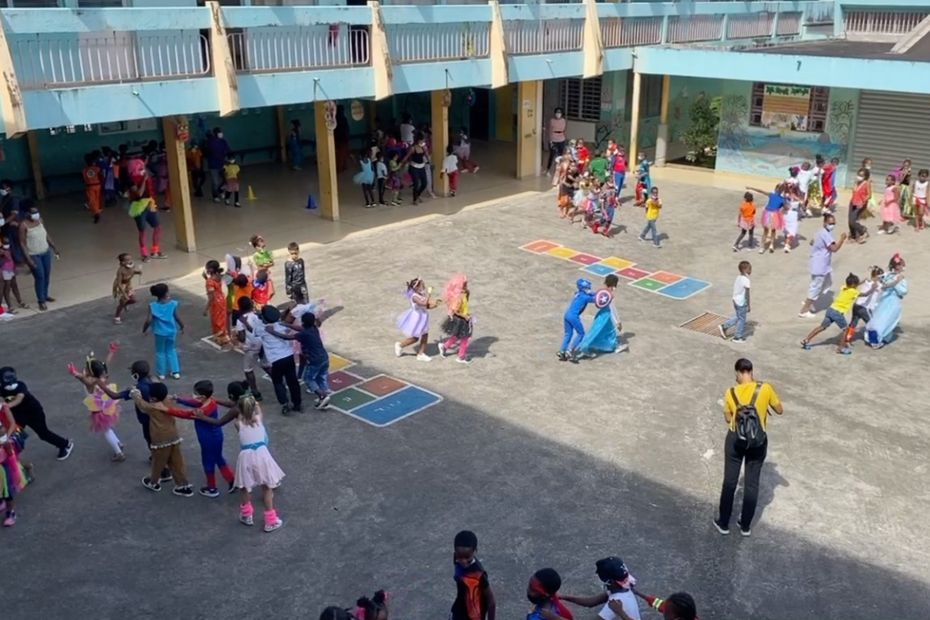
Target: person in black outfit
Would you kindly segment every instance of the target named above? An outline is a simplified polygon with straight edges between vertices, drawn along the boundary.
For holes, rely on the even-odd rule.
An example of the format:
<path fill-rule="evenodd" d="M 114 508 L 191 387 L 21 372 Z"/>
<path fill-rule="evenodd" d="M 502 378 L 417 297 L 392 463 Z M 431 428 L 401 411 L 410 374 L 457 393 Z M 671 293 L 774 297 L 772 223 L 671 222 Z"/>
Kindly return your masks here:
<path fill-rule="evenodd" d="M 58 435 L 50 430 L 47 425 L 45 413 L 41 404 L 29 390 L 24 382 L 18 380 L 15 370 L 11 367 L 2 367 L 0 371 L 0 395 L 9 406 L 18 425 L 32 429 L 40 439 L 58 448 L 57 460 L 64 460 L 69 457 L 73 448 L 73 442 Z"/>

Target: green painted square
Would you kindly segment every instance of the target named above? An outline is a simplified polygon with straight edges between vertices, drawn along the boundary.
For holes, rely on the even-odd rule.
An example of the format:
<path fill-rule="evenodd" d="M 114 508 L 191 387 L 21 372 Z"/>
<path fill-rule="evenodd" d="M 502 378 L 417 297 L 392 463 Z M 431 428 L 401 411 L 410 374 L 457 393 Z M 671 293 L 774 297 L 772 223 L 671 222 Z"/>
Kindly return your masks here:
<path fill-rule="evenodd" d="M 635 286 L 641 288 L 651 291 L 656 291 L 668 285 L 666 283 L 662 282 L 649 278 L 644 278 L 630 283 L 631 286 Z"/>
<path fill-rule="evenodd" d="M 331 399 L 330 406 L 337 408 L 343 411 L 349 411 L 368 403 L 376 399 L 376 397 L 354 388 L 349 388 L 333 395 Z"/>

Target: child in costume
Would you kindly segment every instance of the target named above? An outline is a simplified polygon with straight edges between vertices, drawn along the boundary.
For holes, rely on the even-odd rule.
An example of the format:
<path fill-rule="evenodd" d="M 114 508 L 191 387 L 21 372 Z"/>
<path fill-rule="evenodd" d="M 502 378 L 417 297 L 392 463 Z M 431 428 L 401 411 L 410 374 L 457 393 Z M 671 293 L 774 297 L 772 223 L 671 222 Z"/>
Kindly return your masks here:
<path fill-rule="evenodd" d="M 275 290 L 273 282 L 269 275 L 268 269 L 260 268 L 253 279 L 251 296 L 256 308 L 259 310 L 266 305 L 270 303 L 275 294 Z"/>
<path fill-rule="evenodd" d="M 598 352 L 608 353 L 621 352 L 627 350 L 628 344 L 619 342 L 619 336 L 622 326 L 613 305 L 614 294 L 619 282 L 618 276 L 611 274 L 605 277 L 604 286 L 594 294 L 594 302 L 598 310 L 590 329 L 584 336 L 579 345 L 580 352 L 587 357 L 592 357 Z"/>
<path fill-rule="evenodd" d="M 370 598 L 366 597 L 362 597 L 357 600 L 355 609 L 353 615 L 356 620 L 389 620 L 389 614 L 388 606 L 390 599 L 390 595 L 383 590 L 379 590 Z"/>
<path fill-rule="evenodd" d="M 877 306 L 866 326 L 866 340 L 870 346 L 877 349 L 892 341 L 902 313 L 902 301 L 908 292 L 908 285 L 905 276 L 905 261 L 897 252 L 889 262 L 888 271 L 880 278 L 881 292 Z"/>
<path fill-rule="evenodd" d="M 564 335 L 561 347 L 557 355 L 559 361 L 570 361 L 577 362 L 579 355 L 578 346 L 584 337 L 585 332 L 581 317 L 589 303 L 593 302 L 595 298 L 591 290 L 592 285 L 590 281 L 580 277 L 576 282 L 577 290 L 563 317 Z"/>
<path fill-rule="evenodd" d="M 650 163 L 642 152 L 638 156 L 636 195 L 635 205 L 639 206 L 643 206 L 651 192 L 652 188 L 650 172 Z"/>
<path fill-rule="evenodd" d="M 120 406 L 120 395 L 116 393 L 117 385 L 107 383 L 109 366 L 118 350 L 118 343 L 112 342 L 109 346 L 108 355 L 105 362 L 94 359 L 93 351 L 88 354 L 83 372 L 79 371 L 73 364 L 68 364 L 68 372 L 84 385 L 87 395 L 82 403 L 90 412 L 90 427 L 93 432 L 102 434 L 113 452 L 112 461 L 117 462 L 125 461 L 126 457 L 123 451 L 123 446 L 114 430 L 119 420 Z"/>
<path fill-rule="evenodd" d="M 123 401 L 133 400 L 132 395 L 133 390 L 139 391 L 143 400 L 148 401 L 150 397 L 150 388 L 154 383 L 152 378 L 149 362 L 142 360 L 134 361 L 130 368 L 130 375 L 135 384 L 132 388 L 126 389 L 116 395 Z M 135 410 L 137 420 L 141 426 L 146 446 L 152 446 L 152 441 L 150 431 L 150 417 L 136 405 Z M 171 480 L 170 470 L 164 468 L 160 473 L 158 482 L 164 482 Z"/>
<path fill-rule="evenodd" d="M 15 510 L 15 497 L 33 480 L 29 472 L 30 467 L 25 466 L 19 457 L 24 447 L 26 436 L 25 432 L 17 426 L 8 407 L 4 403 L 0 409 L 0 512 L 4 512 L 3 527 L 10 527 L 15 525 L 17 517 Z"/>
<path fill-rule="evenodd" d="M 786 192 L 783 220 L 784 222 L 784 253 L 790 253 L 796 246 L 799 230 L 799 222 L 802 206 L 801 202 L 800 185 L 789 185 Z"/>
<path fill-rule="evenodd" d="M 177 380 L 181 378 L 179 360 L 176 347 L 176 339 L 178 334 L 183 332 L 184 326 L 177 313 L 178 301 L 170 298 L 168 284 L 161 283 L 150 286 L 150 293 L 155 299 L 149 306 L 149 312 L 141 332 L 145 334 L 151 325 L 155 340 L 156 370 L 159 379 L 164 380 L 169 371 L 173 379 Z"/>
<path fill-rule="evenodd" d="M 168 406 L 165 402 L 168 396 L 168 390 L 164 383 L 152 383 L 149 387 L 149 396 L 146 401 L 138 389 L 133 389 L 130 393 L 137 408 L 149 416 L 150 424 L 151 474 L 142 479 L 143 486 L 154 492 L 161 492 L 161 481 L 165 481 L 164 470 L 168 468 L 174 481 L 175 486 L 172 492 L 176 495 L 184 497 L 193 497 L 193 490 L 186 477 L 186 469 L 180 445 L 181 439 L 176 426 L 175 418 L 191 419 L 195 416 L 190 411 Z"/>
<path fill-rule="evenodd" d="M 610 238 L 611 236 L 611 228 L 618 204 L 617 192 L 612 179 L 608 179 L 606 183 L 602 185 L 599 199 L 601 207 L 600 216 L 597 221 L 592 224 L 592 232 L 596 234 L 600 233 L 604 236 Z"/>
<path fill-rule="evenodd" d="M 239 178 L 241 169 L 234 155 L 230 153 L 226 158 L 223 168 L 224 184 L 224 204 L 230 205 L 230 198 L 232 198 L 235 207 L 241 207 L 240 200 L 240 183 Z"/>
<path fill-rule="evenodd" d="M 309 299 L 308 287 L 306 277 L 306 271 L 304 259 L 300 255 L 300 246 L 295 242 L 290 242 L 287 246 L 289 257 L 285 264 L 285 285 L 286 295 L 296 304 L 306 303 Z"/>
<path fill-rule="evenodd" d="M 207 497 L 216 498 L 219 494 L 216 483 L 215 471 L 217 468 L 228 485 L 228 493 L 235 491 L 234 474 L 227 464 L 222 454 L 223 442 L 223 435 L 222 426 L 208 423 L 195 416 L 194 425 L 201 451 L 201 457 L 206 479 L 206 485 L 199 490 L 200 494 Z M 205 416 L 215 420 L 219 420 L 217 400 L 213 398 L 214 388 L 212 381 L 204 380 L 198 382 L 193 386 L 194 396 L 190 398 L 179 398 L 175 400 L 179 405 L 196 409 Z"/>
<path fill-rule="evenodd" d="M 553 568 L 545 568 L 537 571 L 531 578 L 527 588 L 527 598 L 534 606 L 533 610 L 527 616 L 527 620 L 573 620 L 573 616 L 558 596 L 562 581 L 560 576 Z"/>
<path fill-rule="evenodd" d="M 249 261 L 250 273 L 255 273 L 260 269 L 270 269 L 274 264 L 274 260 L 271 252 L 267 247 L 265 239 L 260 235 L 255 234 L 250 239 L 250 244 L 254 251 Z"/>
<path fill-rule="evenodd" d="M 427 355 L 426 350 L 429 328 L 429 315 L 428 311 L 437 307 L 440 301 L 432 299 L 432 289 L 427 287 L 421 278 L 414 278 L 406 284 L 406 294 L 411 306 L 397 318 L 397 328 L 407 337 L 402 341 L 397 341 L 394 345 L 394 352 L 397 357 L 402 357 L 404 348 L 419 342 L 417 349 L 417 359 L 421 361 L 430 361 L 431 358 Z"/>
<path fill-rule="evenodd" d="M 203 312 L 204 316 L 209 316 L 211 325 L 211 331 L 215 344 L 221 347 L 228 347 L 230 343 L 228 328 L 228 317 L 226 296 L 223 291 L 223 270 L 217 260 L 211 260 L 206 263 L 203 275 L 205 282 L 207 301 Z"/>
<path fill-rule="evenodd" d="M 457 345 L 458 349 L 457 363 L 470 364 L 471 360 L 467 355 L 468 345 L 473 332 L 473 319 L 469 307 L 470 292 L 465 274 L 457 274 L 446 284 L 442 298 L 448 310 L 448 316 L 442 324 L 442 330 L 449 336 L 444 342 L 440 341 L 438 345 L 441 358 L 445 357 L 446 353 Z"/>
<path fill-rule="evenodd" d="M 632 589 L 636 582 L 621 559 L 613 556 L 596 561 L 596 573 L 598 578 L 604 586 L 604 592 L 591 596 L 564 596 L 563 600 L 585 607 L 603 606 L 597 617 L 604 620 L 640 620 L 641 616 L 636 596 Z"/>
<path fill-rule="evenodd" d="M 464 530 L 455 535 L 454 542 L 454 580 L 456 584 L 456 597 L 451 610 L 449 620 L 496 620 L 496 601 L 485 570 L 476 556 L 478 541 L 477 537 L 472 531 Z"/>
<path fill-rule="evenodd" d="M 113 319 L 114 324 L 122 324 L 121 314 L 130 306 L 136 303 L 132 283 L 133 278 L 137 275 L 141 276 L 142 272 L 141 268 L 135 266 L 131 255 L 127 253 L 123 253 L 118 256 L 119 266 L 113 284 L 112 293 L 117 302 L 117 307 Z"/>
<path fill-rule="evenodd" d="M 656 596 L 643 594 L 633 588 L 634 594 L 655 610 L 663 613 L 664 618 L 674 620 L 700 620 L 697 614 L 695 601 L 690 594 L 683 592 L 677 592 L 669 595 L 667 599 L 663 599 Z"/>

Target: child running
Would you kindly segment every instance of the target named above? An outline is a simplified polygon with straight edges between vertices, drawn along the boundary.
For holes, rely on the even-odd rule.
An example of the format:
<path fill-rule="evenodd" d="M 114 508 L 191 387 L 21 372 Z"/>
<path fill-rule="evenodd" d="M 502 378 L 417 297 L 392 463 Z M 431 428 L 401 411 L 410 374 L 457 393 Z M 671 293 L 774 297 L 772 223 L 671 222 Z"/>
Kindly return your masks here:
<path fill-rule="evenodd" d="M 114 280 L 112 290 L 113 297 L 118 302 L 113 319 L 114 324 L 118 325 L 122 323 L 122 313 L 131 305 L 136 304 L 132 283 L 133 278 L 137 275 L 141 276 L 142 272 L 141 268 L 135 266 L 131 255 L 127 253 L 123 253 L 118 256 L 119 265 Z"/>
<path fill-rule="evenodd" d="M 763 236 L 761 244 L 760 254 L 764 254 L 767 249 L 769 253 L 773 253 L 778 232 L 784 228 L 784 219 L 782 211 L 785 203 L 785 183 L 778 183 L 772 192 L 766 192 L 758 188 L 746 187 L 747 190 L 766 197 L 767 203 L 762 216 Z"/>
<path fill-rule="evenodd" d="M 747 248 L 751 250 L 754 246 L 754 233 L 756 210 L 754 202 L 754 196 L 750 191 L 744 194 L 744 200 L 740 207 L 740 211 L 737 220 L 740 233 L 733 245 L 733 252 L 739 252 L 741 249 L 741 242 L 748 232 L 748 243 Z"/>
<path fill-rule="evenodd" d="M 142 329 L 143 336 L 151 325 L 155 340 L 156 371 L 159 379 L 164 380 L 169 372 L 172 378 L 178 381 L 181 377 L 179 360 L 176 347 L 176 339 L 178 334 L 184 332 L 184 326 L 178 314 L 178 301 L 171 299 L 168 284 L 160 283 L 150 287 L 150 294 L 156 299 L 149 306 L 149 311 Z"/>
<path fill-rule="evenodd" d="M 464 530 L 456 534 L 454 541 L 454 579 L 456 586 L 456 597 L 452 607 L 449 620 L 496 620 L 496 603 L 493 591 L 489 583 L 488 575 L 476 555 L 478 544 L 477 536 L 472 531 Z"/>
<path fill-rule="evenodd" d="M 858 289 L 860 282 L 859 278 L 851 273 L 846 277 L 845 286 L 837 295 L 832 305 L 827 310 L 822 323 L 811 331 L 801 342 L 802 349 L 808 350 L 812 348 L 810 343 L 813 338 L 828 328 L 834 322 L 841 331 L 836 350 L 837 354 L 850 355 L 853 351 L 847 346 L 846 334 L 847 324 L 846 313 L 850 312 L 856 300 L 861 294 Z"/>
<path fill-rule="evenodd" d="M 68 372 L 84 386 L 87 393 L 83 403 L 90 412 L 90 427 L 92 432 L 103 434 L 113 453 L 111 460 L 115 462 L 122 462 L 126 459 L 121 442 L 113 429 L 119 421 L 120 405 L 120 396 L 116 391 L 117 385 L 107 385 L 108 375 L 108 368 L 119 348 L 118 343 L 111 342 L 105 363 L 95 359 L 92 351 L 88 354 L 83 372 L 77 370 L 74 364 L 68 363 Z"/>
<path fill-rule="evenodd" d="M 6 304 L 7 310 L 10 314 L 16 314 L 12 304 L 11 295 L 11 291 L 16 300 L 20 309 L 27 309 L 28 305 L 23 302 L 18 286 L 16 278 L 16 266 L 9 237 L 3 236 L 0 239 L 0 276 L 2 276 L 2 294 L 3 300 Z M 0 216 L 0 222 L 4 221 Z"/>
<path fill-rule="evenodd" d="M 227 348 L 231 343 L 228 331 L 228 317 L 226 296 L 223 291 L 223 270 L 218 261 L 212 259 L 206 263 L 204 273 L 207 302 L 203 312 L 203 316 L 209 316 L 213 341 L 218 347 Z"/>
<path fill-rule="evenodd" d="M 309 301 L 309 295 L 306 277 L 306 269 L 304 260 L 300 255 L 300 245 L 296 242 L 290 242 L 287 247 L 288 253 L 288 258 L 285 264 L 285 287 L 286 295 L 296 304 L 302 304 Z"/>
<path fill-rule="evenodd" d="M 206 486 L 200 488 L 200 494 L 210 498 L 216 498 L 220 494 L 216 484 L 215 470 L 218 469 L 228 485 L 228 492 L 232 493 L 235 489 L 233 472 L 228 466 L 222 454 L 223 442 L 223 433 L 222 426 L 203 421 L 202 416 L 215 420 L 219 420 L 217 400 L 213 398 L 214 390 L 213 383 L 207 379 L 193 384 L 194 395 L 191 399 L 179 398 L 175 400 L 179 405 L 196 409 L 198 413 L 193 413 L 195 430 L 201 450 L 201 457 L 206 479 Z"/>
<path fill-rule="evenodd" d="M 574 596 L 566 595 L 561 598 L 566 601 L 588 608 L 603 605 L 597 617 L 604 620 L 640 620 L 641 617 L 637 599 L 632 589 L 636 582 L 624 563 L 620 558 L 612 556 L 596 561 L 596 573 L 604 588 L 603 592 L 590 596 Z"/>

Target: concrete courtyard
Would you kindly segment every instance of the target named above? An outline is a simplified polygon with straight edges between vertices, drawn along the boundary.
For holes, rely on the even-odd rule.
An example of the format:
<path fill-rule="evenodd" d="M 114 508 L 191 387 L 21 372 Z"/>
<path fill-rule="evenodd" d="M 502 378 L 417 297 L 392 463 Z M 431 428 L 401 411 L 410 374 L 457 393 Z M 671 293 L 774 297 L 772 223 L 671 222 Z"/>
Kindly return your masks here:
<path fill-rule="evenodd" d="M 130 458 L 113 465 L 103 438 L 89 434 L 81 388 L 64 367 L 117 338 L 123 344 L 110 378 L 124 387 L 131 361 L 153 357 L 152 340 L 139 334 L 144 310 L 133 309 L 120 327 L 111 323 L 112 300 L 104 298 L 3 325 L 3 364 L 11 365 L 45 405 L 51 428 L 76 440 L 70 460 L 56 463 L 54 449 L 31 436 L 24 455 L 35 463 L 37 479 L 19 498 L 17 526 L 0 532 L 7 568 L 3 616 L 13 618 L 315 618 L 326 604 L 348 605 L 382 587 L 394 593 L 393 618 L 417 620 L 445 619 L 454 596 L 451 539 L 463 527 L 474 530 L 498 600 L 498 619 L 512 620 L 526 615 L 525 581 L 537 569 L 551 565 L 563 575 L 563 593 L 595 593 L 594 561 L 606 555 L 621 555 L 645 591 L 663 596 L 681 589 L 694 594 L 701 618 L 854 620 L 881 617 L 915 620 L 930 618 L 930 546 L 923 522 L 930 507 L 927 455 L 930 428 L 922 410 L 930 336 L 930 294 L 925 287 L 926 238 L 911 231 L 842 249 L 833 262 L 837 281 L 851 270 L 861 275 L 899 250 L 909 262 L 909 284 L 899 340 L 879 352 L 857 344 L 853 356 L 837 356 L 828 345 L 804 352 L 797 343 L 815 323 L 795 317 L 807 289 L 807 243 L 820 221 L 802 221 L 803 247 L 791 255 L 731 252 L 740 192 L 676 182 L 668 169 L 659 182 L 666 207 L 658 224 L 666 245 L 659 250 L 635 240 L 643 224 L 643 211 L 624 204 L 614 239 L 596 237 L 557 218 L 552 194 L 536 194 L 364 232 L 304 249 L 312 295 L 343 307 L 323 327 L 328 349 L 356 362 L 359 375 L 390 374 L 444 396 L 443 402 L 385 428 L 375 428 L 334 410 L 282 417 L 274 404 L 266 407 L 272 452 L 288 476 L 275 499 L 286 527 L 270 535 L 238 524 L 235 498 L 183 498 L 142 488 L 148 450 L 128 404 L 118 430 Z M 581 265 L 517 249 L 539 239 L 708 281 L 712 287 L 681 301 L 620 283 L 616 302 L 631 351 L 574 364 L 557 362 L 562 317 Z M 733 363 L 742 355 L 754 361 L 757 378 L 772 382 L 784 401 L 785 415 L 769 424 L 770 446 L 752 538 L 721 537 L 712 527 L 722 477 L 725 428 L 718 401 L 733 381 Z M 404 282 L 418 275 L 439 291 L 448 275 L 467 272 L 477 324 L 470 367 L 437 358 L 428 363 L 393 356 L 394 318 L 405 309 Z M 210 378 L 220 387 L 241 376 L 239 355 L 217 352 L 199 340 L 208 334 L 199 275 L 173 282 L 188 329 L 180 342 L 183 379 L 170 390 L 188 394 L 195 380 Z M 677 328 L 705 310 L 728 315 L 732 282 L 740 259 L 752 260 L 754 333 L 744 345 Z M 192 426 L 181 421 L 189 477 L 197 488 L 204 482 Z M 234 461 L 238 442 L 228 428 L 225 456 Z M 292 236 L 284 230 L 268 243 L 281 248 Z M 578 610 L 578 619 L 596 618 L 596 610 Z M 443 315 L 433 311 L 434 339 Z"/>

